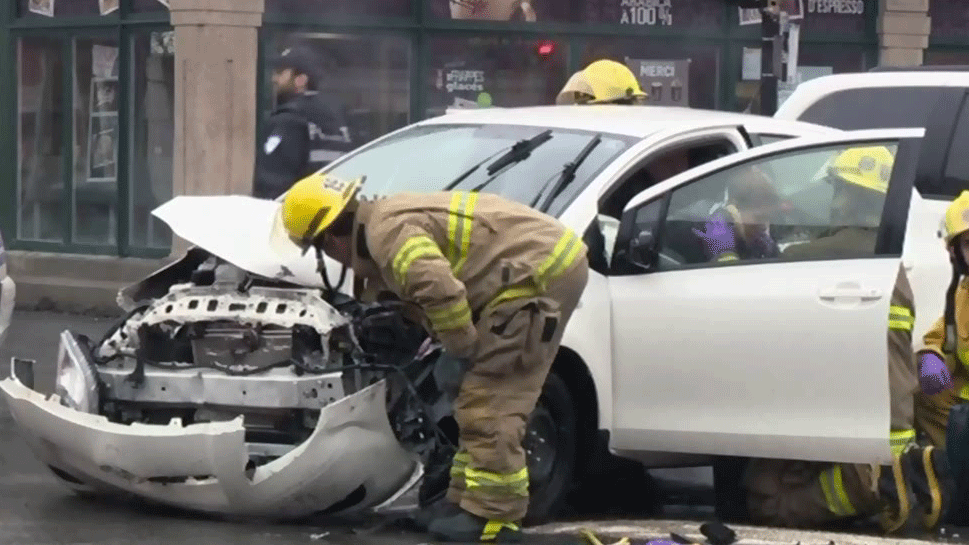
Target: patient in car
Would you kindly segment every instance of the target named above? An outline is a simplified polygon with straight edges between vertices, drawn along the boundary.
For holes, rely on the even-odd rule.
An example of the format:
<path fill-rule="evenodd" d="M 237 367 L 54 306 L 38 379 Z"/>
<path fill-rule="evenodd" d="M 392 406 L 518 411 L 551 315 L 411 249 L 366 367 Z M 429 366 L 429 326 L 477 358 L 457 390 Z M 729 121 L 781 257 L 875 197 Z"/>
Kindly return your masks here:
<path fill-rule="evenodd" d="M 779 247 L 772 237 L 770 231 L 770 220 L 780 210 L 781 199 L 772 181 L 757 167 L 747 167 L 733 174 L 727 186 L 727 199 L 725 204 L 715 209 L 710 218 L 705 224 L 703 230 L 693 229 L 693 233 L 701 240 L 706 251 L 707 260 L 722 261 L 776 257 L 780 255 Z"/>

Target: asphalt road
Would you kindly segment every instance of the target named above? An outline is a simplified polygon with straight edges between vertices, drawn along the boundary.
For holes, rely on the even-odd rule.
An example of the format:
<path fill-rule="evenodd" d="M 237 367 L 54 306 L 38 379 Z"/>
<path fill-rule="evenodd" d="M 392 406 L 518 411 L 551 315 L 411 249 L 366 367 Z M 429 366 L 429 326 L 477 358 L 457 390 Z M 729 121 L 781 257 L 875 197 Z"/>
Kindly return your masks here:
<path fill-rule="evenodd" d="M 165 544 L 187 542 L 193 545 L 308 544 L 416 545 L 431 542 L 427 536 L 386 527 L 388 519 L 369 516 L 338 520 L 314 520 L 287 524 L 217 519 L 138 503 L 81 499 L 59 483 L 35 457 L 18 434 L 5 403 L 0 402 L 0 544 L 11 545 Z M 581 527 L 593 528 L 605 543 L 613 543 L 604 536 L 630 536 L 642 540 L 666 537 L 673 531 L 702 542 L 698 529 L 701 522 L 712 517 L 712 508 L 701 504 L 710 500 L 712 479 L 709 469 L 684 469 L 653 472 L 668 501 L 682 505 L 667 506 L 661 516 L 666 520 L 645 520 L 637 502 L 652 491 L 631 491 L 625 503 L 595 497 L 593 510 L 577 514 L 553 524 L 530 530 L 525 542 L 564 545 L 588 543 L 578 535 Z M 110 320 L 36 312 L 17 312 L 7 338 L 0 350 L 0 378 L 8 377 L 10 356 L 34 358 L 37 389 L 52 392 L 59 333 L 66 328 L 96 338 L 110 325 Z M 838 545 L 906 544 L 906 540 L 880 540 L 859 535 L 798 533 L 751 528 L 737 529 L 745 540 L 737 544 L 828 544 L 831 539 Z"/>

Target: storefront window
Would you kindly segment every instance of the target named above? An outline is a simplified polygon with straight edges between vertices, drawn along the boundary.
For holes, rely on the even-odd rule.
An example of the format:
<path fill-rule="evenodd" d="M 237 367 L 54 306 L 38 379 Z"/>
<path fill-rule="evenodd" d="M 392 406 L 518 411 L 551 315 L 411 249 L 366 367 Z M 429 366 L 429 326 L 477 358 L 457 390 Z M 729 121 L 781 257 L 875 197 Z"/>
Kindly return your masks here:
<path fill-rule="evenodd" d="M 74 96 L 73 155 L 74 159 L 73 184 L 74 195 L 73 228 L 74 242 L 103 245 L 116 244 L 118 220 L 117 215 L 118 173 L 117 169 L 119 116 L 118 103 L 120 92 L 118 76 L 118 44 L 116 40 L 103 38 L 93 39 L 74 39 Z"/>
<path fill-rule="evenodd" d="M 280 14 L 330 16 L 339 16 L 350 15 L 357 16 L 364 15 L 382 17 L 407 17 L 411 15 L 412 0 L 265 0 L 265 13 L 270 14 Z"/>
<path fill-rule="evenodd" d="M 582 67 L 598 59 L 609 59 L 626 64 L 636 75 L 644 91 L 650 94 L 650 103 L 658 105 L 674 105 L 713 109 L 717 106 L 719 93 L 720 49 L 719 45 L 662 40 L 651 38 L 603 38 L 590 41 L 582 56 Z"/>
<path fill-rule="evenodd" d="M 25 17 L 34 17 L 43 16 L 50 17 L 104 15 L 113 14 L 117 16 L 120 0 L 18 0 L 18 15 Z"/>
<path fill-rule="evenodd" d="M 663 27 L 699 30 L 719 30 L 723 26 L 725 19 L 725 3 L 721 0 L 587 0 L 579 22 L 593 22 L 646 28 Z"/>
<path fill-rule="evenodd" d="M 164 12 L 169 10 L 171 0 L 132 0 L 132 10 L 135 12 Z"/>
<path fill-rule="evenodd" d="M 63 107 L 63 49 L 60 41 L 43 38 L 21 38 L 18 43 L 18 146 L 19 150 L 18 181 L 18 238 L 28 240 L 62 241 L 64 204 L 63 166 L 64 162 L 63 129 L 67 121 Z"/>
<path fill-rule="evenodd" d="M 152 210 L 173 197 L 172 168 L 174 133 L 174 31 L 143 33 L 132 38 L 133 95 L 130 110 L 132 117 L 129 204 L 130 245 L 137 247 L 168 247 L 171 242 L 171 233 L 168 226 L 150 214 Z"/>
<path fill-rule="evenodd" d="M 515 107 L 554 104 L 555 97 L 567 80 L 566 44 L 557 41 L 505 37 L 475 37 L 471 38 L 435 38 L 430 40 L 429 70 L 426 76 L 427 107 L 426 116 L 431 117 L 444 114 L 447 108 Z"/>
<path fill-rule="evenodd" d="M 270 51 L 277 52 L 294 45 L 302 45 L 312 49 L 320 63 L 318 93 L 327 105 L 342 114 L 347 123 L 354 146 L 359 146 L 409 123 L 410 99 L 410 43 L 408 38 L 393 36 L 353 35 L 314 33 L 294 33 L 281 36 L 277 47 Z M 267 64 L 266 80 L 271 104 L 276 103 L 272 91 L 271 66 Z"/>
<path fill-rule="evenodd" d="M 961 40 L 966 40 L 966 30 L 969 26 L 969 4 L 962 0 L 930 0 L 929 5 L 929 15 L 931 19 L 931 33 L 933 37 L 942 38 L 955 38 Z"/>
<path fill-rule="evenodd" d="M 778 107 L 792 93 L 798 84 L 821 76 L 839 73 L 865 71 L 871 67 L 867 65 L 865 46 L 838 44 L 820 44 L 801 41 L 799 48 L 797 72 L 789 82 L 783 81 L 778 82 Z M 739 109 L 760 112 L 760 89 L 761 51 L 759 47 L 744 47 L 741 54 L 741 77 L 735 89 L 735 98 Z"/>
<path fill-rule="evenodd" d="M 873 2 L 865 0 L 781 0 L 780 9 L 790 17 L 791 22 L 799 24 L 803 32 L 820 35 L 832 33 L 853 34 L 863 38 L 868 28 L 868 21 L 877 16 L 877 9 Z M 738 19 L 741 25 L 753 32 L 760 32 L 760 13 L 757 9 L 733 8 L 738 10 Z"/>

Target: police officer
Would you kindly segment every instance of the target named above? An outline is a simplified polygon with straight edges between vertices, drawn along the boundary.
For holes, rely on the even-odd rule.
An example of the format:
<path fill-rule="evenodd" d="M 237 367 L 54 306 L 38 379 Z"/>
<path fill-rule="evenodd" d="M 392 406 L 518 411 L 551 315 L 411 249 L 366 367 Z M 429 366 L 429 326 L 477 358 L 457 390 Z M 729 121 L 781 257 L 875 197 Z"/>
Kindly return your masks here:
<path fill-rule="evenodd" d="M 274 199 L 289 189 L 292 184 L 326 165 L 353 147 L 346 122 L 335 108 L 331 108 L 318 93 L 319 78 L 318 71 L 320 65 L 311 51 L 303 47 L 293 47 L 285 50 L 273 62 L 273 83 L 278 105 L 269 118 L 264 136 L 257 151 L 253 196 L 260 198 Z"/>

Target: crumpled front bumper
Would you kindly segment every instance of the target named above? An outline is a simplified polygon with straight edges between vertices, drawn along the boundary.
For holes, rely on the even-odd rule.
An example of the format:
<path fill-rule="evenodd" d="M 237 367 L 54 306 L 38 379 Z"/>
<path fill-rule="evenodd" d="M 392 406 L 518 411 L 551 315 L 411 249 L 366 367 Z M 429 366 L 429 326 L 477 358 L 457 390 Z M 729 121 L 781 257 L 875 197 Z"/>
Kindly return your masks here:
<path fill-rule="evenodd" d="M 47 398 L 23 384 L 13 372 L 0 386 L 15 421 L 38 458 L 53 469 L 66 484 L 79 491 L 126 492 L 161 503 L 206 513 L 281 518 L 293 518 L 320 512 L 339 513 L 364 510 L 392 500 L 420 478 L 423 470 L 417 456 L 404 450 L 391 430 L 386 411 L 386 381 L 381 381 L 324 407 L 312 436 L 285 455 L 256 469 L 250 478 L 245 471 L 248 460 L 242 417 L 226 422 L 183 425 L 175 418 L 168 425 L 114 424 L 102 416 L 80 412 L 62 405 L 55 394 Z M 172 478 L 189 477 L 184 482 L 172 482 Z"/>

